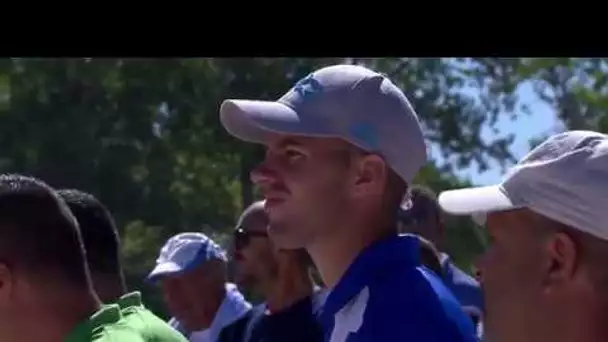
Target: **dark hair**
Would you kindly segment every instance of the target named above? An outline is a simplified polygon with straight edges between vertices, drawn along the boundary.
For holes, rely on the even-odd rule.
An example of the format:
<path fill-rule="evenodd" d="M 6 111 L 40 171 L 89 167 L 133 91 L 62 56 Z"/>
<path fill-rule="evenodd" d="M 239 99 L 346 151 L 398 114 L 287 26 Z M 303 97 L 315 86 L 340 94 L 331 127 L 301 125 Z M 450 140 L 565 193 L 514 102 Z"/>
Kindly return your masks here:
<path fill-rule="evenodd" d="M 441 222 L 442 212 L 437 200 L 435 193 L 430 188 L 420 185 L 413 185 L 409 191 L 409 198 L 411 201 L 411 207 L 406 210 L 400 209 L 399 219 L 406 224 L 422 224 L 432 222 L 437 224 Z"/>
<path fill-rule="evenodd" d="M 14 174 L 0 175 L 0 262 L 6 263 L 10 268 L 19 269 L 34 275 L 45 275 L 45 278 L 63 281 L 78 287 L 90 287 L 91 283 L 85 261 L 84 251 L 77 223 L 70 211 L 57 195 L 52 188 L 40 180 L 30 177 Z"/>
<path fill-rule="evenodd" d="M 386 208 L 393 218 L 395 218 L 395 214 L 399 212 L 402 202 L 405 197 L 409 195 L 409 186 L 396 172 L 389 168 L 388 177 L 386 187 L 386 189 L 388 196 L 386 204 Z"/>
<path fill-rule="evenodd" d="M 401 236 L 410 236 L 418 239 L 419 243 L 419 252 L 420 264 L 427 267 L 441 277 L 444 277 L 443 270 L 441 264 L 441 260 L 440 255 L 436 247 L 432 242 L 421 236 L 417 234 L 406 233 Z"/>
<path fill-rule="evenodd" d="M 441 261 L 439 253 L 433 243 L 426 239 L 420 236 L 417 236 L 420 242 L 420 260 L 422 264 L 433 271 L 442 278 L 443 276 L 443 269 L 441 265 Z"/>
<path fill-rule="evenodd" d="M 89 268 L 92 273 L 98 273 L 118 277 L 122 279 L 122 269 L 120 261 L 120 244 L 119 235 L 113 217 L 104 205 L 92 195 L 79 190 L 69 189 L 63 189 L 58 191 L 59 195 L 68 206 L 78 222 L 86 253 L 86 257 Z"/>

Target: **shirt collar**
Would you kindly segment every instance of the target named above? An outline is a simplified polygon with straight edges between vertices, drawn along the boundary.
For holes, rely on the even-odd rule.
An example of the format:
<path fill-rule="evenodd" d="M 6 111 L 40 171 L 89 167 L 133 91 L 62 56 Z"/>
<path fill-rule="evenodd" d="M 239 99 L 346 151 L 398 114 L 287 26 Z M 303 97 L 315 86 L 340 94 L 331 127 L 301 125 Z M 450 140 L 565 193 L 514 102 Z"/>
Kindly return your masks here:
<path fill-rule="evenodd" d="M 240 317 L 244 313 L 251 308 L 251 305 L 248 303 L 235 285 L 231 283 L 227 283 L 225 287 L 226 289 L 226 294 L 209 328 L 210 333 L 219 335 L 219 331 L 224 327 L 230 324 Z"/>
<path fill-rule="evenodd" d="M 117 303 L 121 309 L 124 309 L 132 307 L 138 307 L 143 306 L 141 298 L 141 293 L 137 291 L 133 291 L 135 292 L 128 293 L 122 296 L 118 299 Z"/>
<path fill-rule="evenodd" d="M 72 342 L 90 340 L 95 330 L 101 327 L 119 322 L 122 316 L 118 305 L 114 304 L 104 305 L 88 319 L 78 324 L 68 335 L 65 340 L 67 342 Z"/>
<path fill-rule="evenodd" d="M 440 263 L 442 266 L 443 267 L 448 264 L 451 263 L 451 260 L 448 254 L 443 252 L 441 252 L 440 255 Z"/>
<path fill-rule="evenodd" d="M 195 331 L 186 331 L 181 322 L 174 317 L 168 323 L 175 329 L 186 335 L 190 335 L 194 333 L 201 333 L 208 332 L 209 334 L 213 334 L 217 337 L 222 329 L 226 326 L 232 323 L 242 316 L 246 312 L 251 309 L 251 305 L 240 292 L 235 284 L 231 283 L 225 284 L 226 294 L 220 306 L 217 311 L 211 324 L 208 328 Z"/>
<path fill-rule="evenodd" d="M 370 284 L 375 278 L 382 273 L 394 270 L 395 266 L 403 267 L 408 265 L 415 266 L 419 265 L 419 240 L 410 236 L 391 236 L 391 237 L 378 241 L 367 247 L 356 257 L 340 280 L 334 287 L 328 295 L 321 313 L 322 320 L 331 317 L 338 311 L 366 286 Z"/>

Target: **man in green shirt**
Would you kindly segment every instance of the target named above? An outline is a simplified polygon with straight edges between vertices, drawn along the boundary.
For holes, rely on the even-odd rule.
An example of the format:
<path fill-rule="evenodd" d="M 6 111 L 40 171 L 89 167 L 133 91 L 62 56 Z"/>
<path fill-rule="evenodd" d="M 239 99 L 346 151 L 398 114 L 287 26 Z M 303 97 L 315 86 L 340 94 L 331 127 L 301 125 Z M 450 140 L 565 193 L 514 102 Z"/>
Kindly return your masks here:
<path fill-rule="evenodd" d="M 86 252 L 86 256 L 95 289 L 103 303 L 115 303 L 120 307 L 124 322 L 148 342 L 187 342 L 186 338 L 180 333 L 150 311 L 142 303 L 140 292 L 127 292 L 119 256 L 120 252 L 120 241 L 114 221 L 110 213 L 104 205 L 93 196 L 78 190 L 72 190 L 64 189 L 57 192 L 68 206 L 79 223 L 81 234 Z"/>
<path fill-rule="evenodd" d="M 77 222 L 65 204 L 48 185 L 37 179 L 20 175 L 5 175 L 0 175 L 0 340 L 24 342 L 104 342 L 144 342 L 140 336 L 124 325 L 117 306 L 103 307 L 93 288 L 89 274 Z"/>
<path fill-rule="evenodd" d="M 117 303 L 122 310 L 122 313 L 129 326 L 139 331 L 146 341 L 151 341 L 162 342 L 166 341 L 171 342 L 187 342 L 186 338 L 180 333 L 174 329 L 161 319 L 143 306 L 141 299 L 141 294 L 138 292 L 132 292 L 122 296 Z"/>

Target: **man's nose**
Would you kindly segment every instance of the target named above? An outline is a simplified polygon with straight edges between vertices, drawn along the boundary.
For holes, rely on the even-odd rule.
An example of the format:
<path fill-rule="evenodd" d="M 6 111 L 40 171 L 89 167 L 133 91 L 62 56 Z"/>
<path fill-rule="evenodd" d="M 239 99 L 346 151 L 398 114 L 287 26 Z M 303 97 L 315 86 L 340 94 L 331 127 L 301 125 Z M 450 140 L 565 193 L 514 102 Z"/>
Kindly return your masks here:
<path fill-rule="evenodd" d="M 275 173 L 269 166 L 267 162 L 263 162 L 258 165 L 254 167 L 250 174 L 250 178 L 253 184 L 257 185 L 261 185 L 271 183 L 276 177 Z"/>

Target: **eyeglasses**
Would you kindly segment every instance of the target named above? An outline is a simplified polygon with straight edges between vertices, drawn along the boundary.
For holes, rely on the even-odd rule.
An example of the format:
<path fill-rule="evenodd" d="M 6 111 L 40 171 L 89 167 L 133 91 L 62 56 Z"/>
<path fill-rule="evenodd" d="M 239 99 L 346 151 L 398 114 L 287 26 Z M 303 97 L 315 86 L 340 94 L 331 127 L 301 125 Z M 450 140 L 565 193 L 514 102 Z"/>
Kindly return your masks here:
<path fill-rule="evenodd" d="M 234 231 L 234 246 L 236 250 L 240 250 L 246 247 L 250 242 L 252 237 L 266 237 L 268 236 L 266 232 L 256 231 L 246 231 L 240 227 Z"/>

